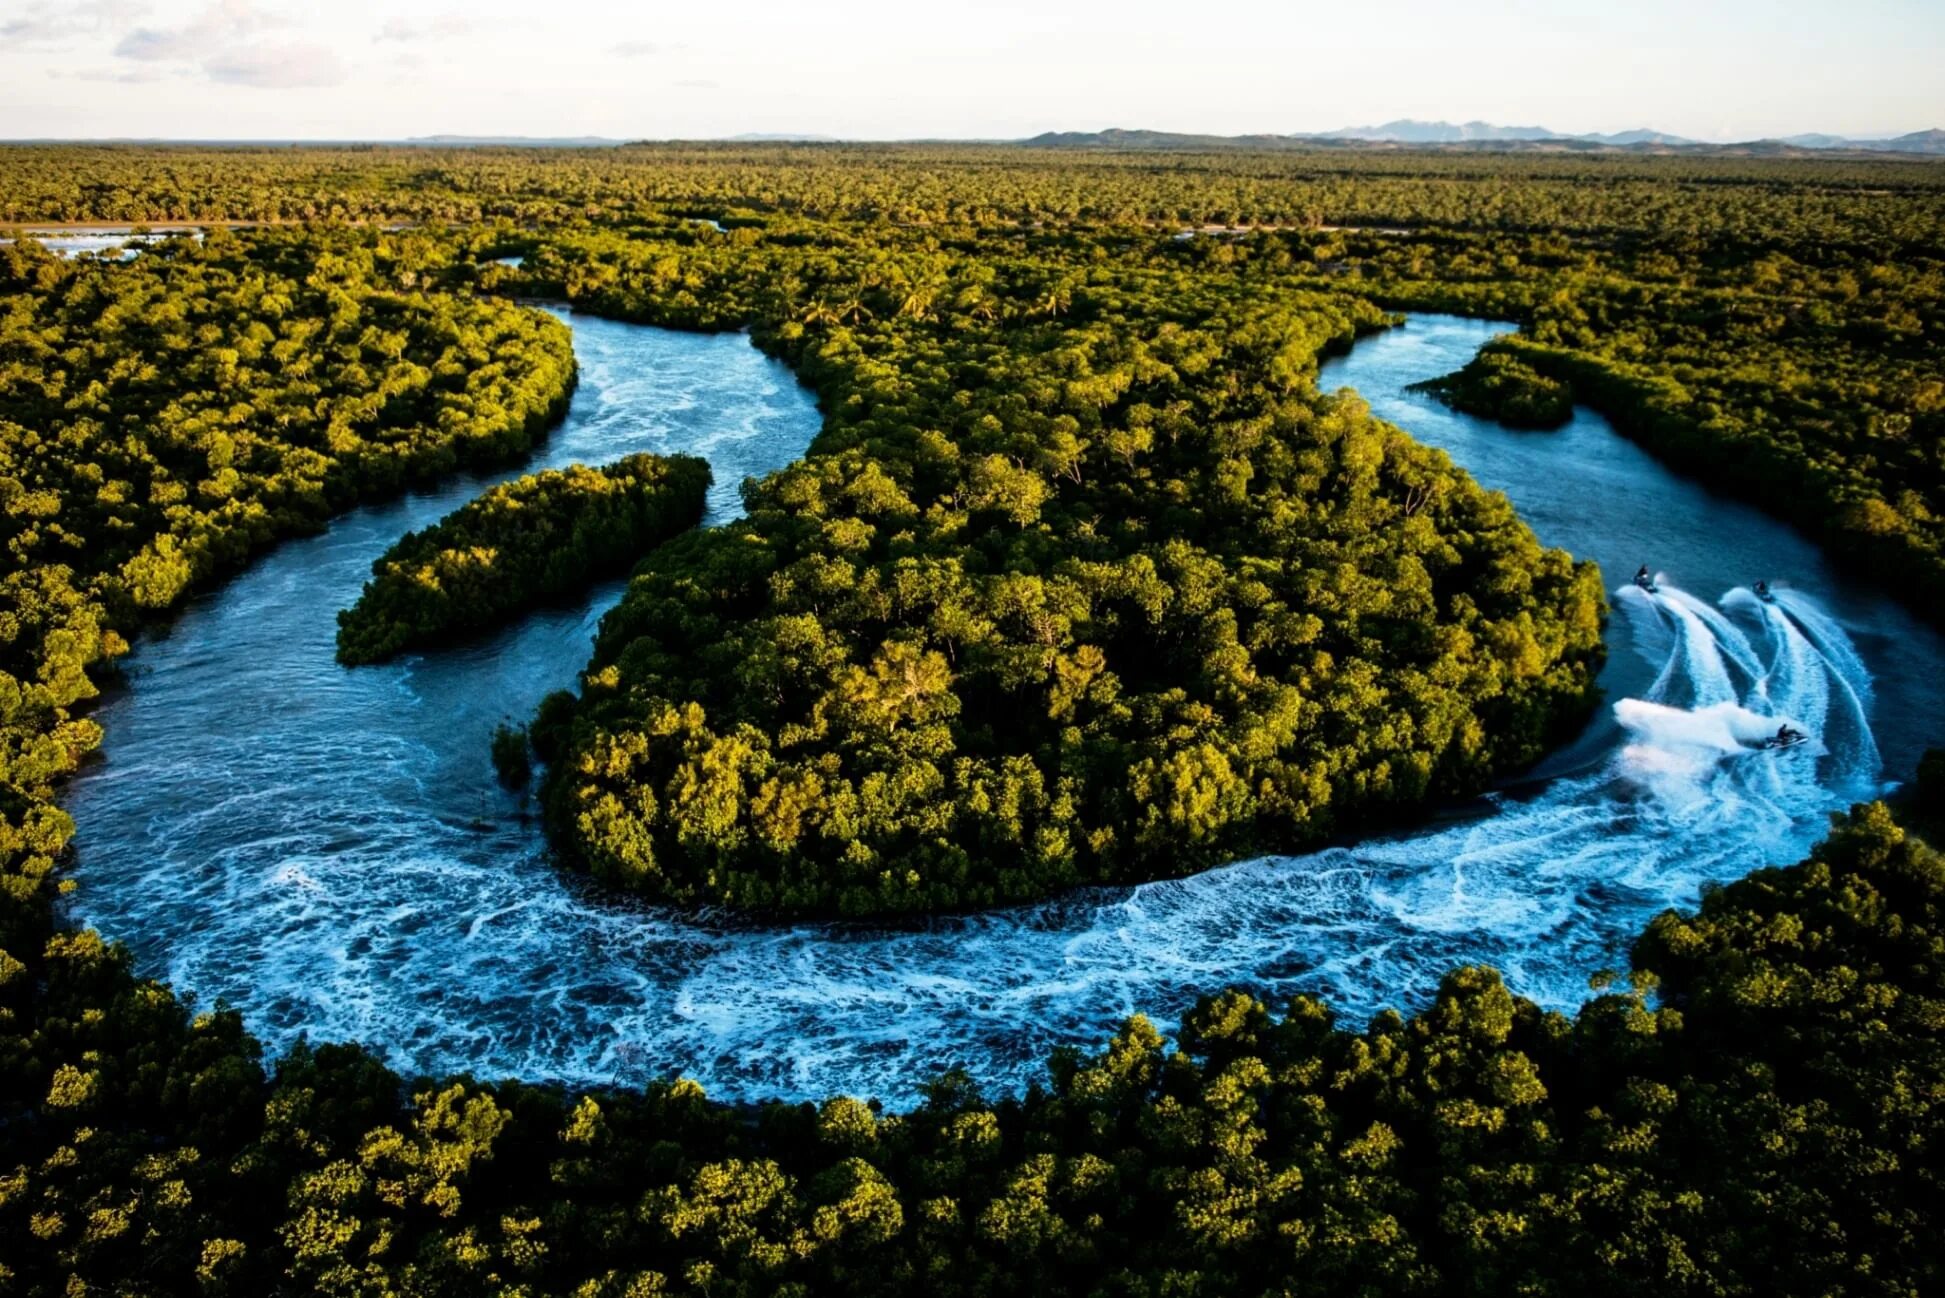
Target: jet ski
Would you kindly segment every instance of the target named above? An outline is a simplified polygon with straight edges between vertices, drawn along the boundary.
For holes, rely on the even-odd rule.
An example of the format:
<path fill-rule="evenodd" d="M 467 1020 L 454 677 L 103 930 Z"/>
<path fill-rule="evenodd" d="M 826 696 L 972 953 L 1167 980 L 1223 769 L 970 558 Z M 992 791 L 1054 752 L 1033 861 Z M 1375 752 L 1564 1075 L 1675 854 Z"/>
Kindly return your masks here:
<path fill-rule="evenodd" d="M 1781 726 L 1775 734 L 1762 740 L 1757 746 L 1761 751 L 1780 751 L 1793 748 L 1809 741 L 1808 734 L 1786 724 Z"/>
<path fill-rule="evenodd" d="M 1648 565 L 1644 564 L 1638 570 L 1633 579 L 1633 584 L 1649 594 L 1656 594 L 1658 589 Z"/>
<path fill-rule="evenodd" d="M 1758 599 L 1765 603 L 1775 603 L 1775 598 L 1766 580 L 1759 580 L 1754 583 L 1753 592 Z"/>

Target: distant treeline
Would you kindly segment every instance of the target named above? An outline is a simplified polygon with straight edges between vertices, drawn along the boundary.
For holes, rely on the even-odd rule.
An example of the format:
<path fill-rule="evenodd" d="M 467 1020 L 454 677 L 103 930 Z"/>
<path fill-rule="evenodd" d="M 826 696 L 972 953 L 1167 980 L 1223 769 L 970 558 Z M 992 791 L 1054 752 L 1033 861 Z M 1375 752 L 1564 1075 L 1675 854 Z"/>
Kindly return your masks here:
<path fill-rule="evenodd" d="M 777 216 L 939 230 L 1167 225 L 1373 226 L 1651 239 L 1721 237 L 1763 244 L 1865 239 L 1933 250 L 1945 245 L 1945 163 L 1929 161 L 1400 153 L 1060 153 L 989 146 L 729 144 L 647 144 L 600 150 L 60 145 L 0 145 L 0 222 L 214 220 L 517 223 L 534 229 L 590 221 L 607 225 L 667 212 L 759 220 Z"/>

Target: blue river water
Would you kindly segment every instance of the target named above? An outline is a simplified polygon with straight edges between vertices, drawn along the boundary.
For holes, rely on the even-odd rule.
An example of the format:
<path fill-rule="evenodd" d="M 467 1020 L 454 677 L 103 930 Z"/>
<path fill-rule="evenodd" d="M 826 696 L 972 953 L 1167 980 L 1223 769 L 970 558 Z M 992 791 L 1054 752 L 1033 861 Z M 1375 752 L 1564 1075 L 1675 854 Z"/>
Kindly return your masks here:
<path fill-rule="evenodd" d="M 401 1070 L 607 1085 L 683 1073 L 726 1099 L 862 1094 L 905 1105 L 939 1068 L 961 1066 L 991 1092 L 1023 1089 L 1059 1043 L 1091 1047 L 1136 1010 L 1167 1025 L 1201 993 L 1234 982 L 1274 996 L 1318 991 L 1351 1023 L 1387 1006 L 1419 1006 L 1454 964 L 1491 961 L 1521 993 L 1566 1009 L 1585 997 L 1589 974 L 1624 962 L 1627 941 L 1656 910 L 1694 902 L 1703 886 L 1803 856 L 1833 812 L 1909 771 L 1944 711 L 1945 645 L 1882 595 L 1847 584 L 1791 529 L 1676 478 L 1587 412 L 1556 434 L 1516 433 L 1446 410 L 1406 385 L 1454 370 L 1503 325 L 1420 316 L 1325 365 L 1323 387 L 1353 386 L 1372 407 L 1508 493 L 1546 541 L 1599 561 L 1614 587 L 1644 561 L 1665 574 L 1656 595 L 1617 588 L 1605 682 L 1612 705 L 1534 780 L 1416 832 L 1300 856 L 1243 862 L 1188 878 L 895 929 L 817 923 L 767 928 L 632 903 L 556 870 L 537 829 L 491 778 L 488 732 L 572 679 L 620 585 L 457 648 L 348 672 L 332 660 L 335 611 L 354 599 L 374 556 L 477 493 L 486 477 L 348 514 L 321 536 L 284 545 L 136 646 L 122 688 L 100 706 L 106 750 L 68 792 L 79 831 L 72 916 L 131 946 L 141 969 L 202 1000 L 233 1004 L 274 1049 L 302 1037 L 366 1042 Z M 526 467 L 608 461 L 636 451 L 694 451 L 716 466 L 711 522 L 735 515 L 738 483 L 798 457 L 820 424 L 810 395 L 740 336 L 699 336 L 572 316 L 583 379 L 567 419 Z M 1786 719 L 1816 737 L 1788 753 L 1753 753 L 1751 743 Z M 1774 605 L 1748 594 L 1757 577 L 1777 583 Z"/>

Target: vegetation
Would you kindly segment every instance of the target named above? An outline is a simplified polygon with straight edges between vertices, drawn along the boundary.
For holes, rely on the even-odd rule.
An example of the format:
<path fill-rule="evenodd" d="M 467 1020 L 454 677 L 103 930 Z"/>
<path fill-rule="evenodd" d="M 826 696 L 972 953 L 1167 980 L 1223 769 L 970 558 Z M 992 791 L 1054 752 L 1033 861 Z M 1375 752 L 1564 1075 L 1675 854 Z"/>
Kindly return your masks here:
<path fill-rule="evenodd" d="M 1933 1232 L 1945 1067 L 1936 1025 L 1945 994 L 1945 862 L 1874 806 L 1859 809 L 1806 864 L 1761 873 L 1652 924 L 1635 948 L 1632 989 L 1599 996 L 1571 1019 L 1537 1011 L 1484 969 L 1456 970 L 1423 1013 L 1340 1028 L 1323 1005 L 1301 998 L 1272 1010 L 1239 991 L 1211 996 L 1185 1020 L 1177 1050 L 1136 1017 L 1098 1055 L 1056 1055 L 1043 1086 L 1022 1099 L 985 1099 L 962 1079 L 942 1078 L 919 1109 L 895 1116 L 850 1099 L 748 1110 L 712 1104 L 692 1082 L 593 1096 L 458 1080 L 408 1086 L 353 1047 L 301 1048 L 267 1074 L 233 1013 L 195 1014 L 90 935 L 71 934 L 7 960 L 0 988 L 0 1275 L 12 1293 L 475 1295 L 1044 1294 L 1916 1295 L 1945 1283 Z"/>
<path fill-rule="evenodd" d="M 1489 344 L 1458 372 L 1417 385 L 1458 410 L 1516 427 L 1541 429 L 1556 428 L 1571 418 L 1575 398 L 1571 384 L 1544 376 L 1514 353 Z"/>
<path fill-rule="evenodd" d="M 565 406 L 574 376 L 569 333 L 549 317 L 496 302 L 427 291 L 451 270 L 454 249 L 416 234 L 263 232 L 244 237 L 215 232 L 203 243 L 175 239 L 131 262 L 59 260 L 28 243 L 0 246 L 0 752 L 0 950 L 37 951 L 52 932 L 51 896 L 73 824 L 52 802 L 57 785 L 100 741 L 99 727 L 80 712 L 97 688 L 88 674 L 121 652 L 140 615 L 170 608 L 195 586 L 229 571 L 280 537 L 315 530 L 337 509 L 464 466 L 500 463 L 524 451 Z"/>
<path fill-rule="evenodd" d="M 1650 240 L 1723 240 L 1762 246 L 1818 240 L 1938 248 L 1945 219 L 1935 201 L 1945 168 L 1923 159 L 1878 160 L 1390 153 L 1078 153 L 1002 147 L 748 144 L 645 144 L 605 150 L 8 145 L 0 153 L 9 183 L 0 194 L 0 222 L 512 223 L 538 230 L 579 223 L 628 224 L 669 215 L 719 218 L 732 228 L 787 218 L 862 224 L 879 236 L 1151 227 L 1253 226 L 1340 234 L 1345 227 L 1524 234 L 1595 243 L 1620 235 Z"/>
<path fill-rule="evenodd" d="M 1807 527 L 1838 555 L 1909 591 L 1914 608 L 1937 621 L 1945 607 L 1945 388 L 1938 377 L 1945 326 L 1945 243 L 1873 239 L 1851 230 L 1819 239 L 1788 224 L 1760 240 L 1722 235 L 1631 242 L 1600 251 L 1549 237 L 1361 240 L 1340 250 L 1346 266 L 1383 303 L 1518 318 L 1521 333 L 1494 345 L 1461 383 L 1469 396 L 1481 391 L 1469 376 L 1485 365 L 1516 366 L 1529 387 L 1529 371 L 1604 412 L 1624 431 L 1678 467 Z"/>
<path fill-rule="evenodd" d="M 503 785 L 510 789 L 521 789 L 530 782 L 532 774 L 529 734 L 526 728 L 503 723 L 495 728 L 490 741 L 490 755 L 498 778 Z"/>
<path fill-rule="evenodd" d="M 354 606 L 339 613 L 338 659 L 348 666 L 380 661 L 406 650 L 499 624 L 532 607 L 586 589 L 591 583 L 626 569 L 648 549 L 700 522 L 711 477 L 707 462 L 697 457 L 638 454 L 598 469 L 579 465 L 524 476 L 493 488 L 421 532 L 409 533 L 373 562 L 373 577 Z"/>
<path fill-rule="evenodd" d="M 657 547 L 603 633 L 579 692 L 550 698 L 533 725 L 557 829 L 602 874 L 667 896 L 784 909 L 902 910 L 1031 895 L 1080 880 L 1138 877 L 1410 807 L 1526 759 L 1587 700 L 1599 589 L 1448 463 L 1309 383 L 1317 355 L 1406 306 L 1518 319 L 1477 377 L 1526 395 L 1563 383 L 1665 456 L 1795 517 L 1938 609 L 1945 553 L 1939 342 L 1945 170 L 1923 164 L 1304 154 L 1053 158 L 1027 151 L 784 148 L 564 153 L 91 148 L 0 149 L 0 219 L 329 221 L 169 240 L 127 263 L 60 261 L 23 242 L 0 259 L 0 1293 L 546 1295 L 828 1293 L 1922 1295 L 1942 1284 L 1927 1213 L 1939 1198 L 1945 861 L 1877 805 L 1858 808 L 1805 864 L 1763 872 L 1653 923 L 1632 952 L 1633 979 L 1566 1019 L 1513 998 L 1489 970 L 1456 970 L 1422 1013 L 1341 1026 L 1314 1000 L 1273 1007 L 1215 988 L 1169 1045 L 1137 1017 L 1097 1055 L 1056 1054 L 1033 1093 L 991 1100 L 949 1075 L 909 1114 L 835 1097 L 815 1106 L 726 1107 L 681 1080 L 616 1094 L 396 1077 L 360 1046 L 313 1046 L 267 1064 L 233 1011 L 201 1009 L 133 973 L 124 951 L 58 922 L 58 868 L 73 828 L 53 797 L 100 736 L 81 710 L 139 620 L 351 503 L 523 452 L 564 404 L 574 377 L 565 329 L 475 289 L 550 294 L 611 315 L 695 328 L 746 327 L 817 389 L 830 421 L 807 460 L 748 490 L 748 522 Z M 1922 769 L 1910 816 L 1940 803 L 1937 758 Z M 509 777 L 528 759 L 512 726 L 494 745 Z"/>
<path fill-rule="evenodd" d="M 1311 384 L 1317 352 L 1383 319 L 1358 299 L 1169 269 L 1075 268 L 1012 258 L 737 247 L 690 254 L 673 275 L 656 245 L 594 238 L 559 240 L 528 257 L 528 271 L 603 313 L 689 323 L 699 310 L 738 312 L 816 388 L 830 419 L 804 461 L 747 490 L 747 521 L 654 551 L 602 629 L 576 715 L 538 731 L 551 822 L 571 855 L 606 880 L 676 902 L 860 914 L 999 904 L 1067 887 L 1186 871 L 1256 848 L 1308 843 L 1341 826 L 1466 790 L 1537 756 L 1558 728 L 1583 716 L 1600 650 L 1601 589 L 1594 571 L 1538 546 L 1505 502 L 1348 400 L 1323 399 Z"/>
<path fill-rule="evenodd" d="M 1523 337 L 1499 350 L 1604 411 L 1628 433 L 1712 485 L 1741 492 L 1818 534 L 1838 553 L 1911 588 L 1918 610 L 1945 610 L 1945 499 L 1939 351 L 1945 236 L 1945 167 L 1929 161 L 1323 152 L 1077 153 L 1014 148 L 672 144 L 598 151 L 187 149 L 157 151 L 115 146 L 15 146 L 1 153 L 0 221 L 320 220 L 498 222 L 507 249 L 524 251 L 537 233 L 584 223 L 656 235 L 667 271 L 685 274 L 684 258 L 703 244 L 793 240 L 867 249 L 1005 248 L 1059 261 L 1187 262 L 1221 276 L 1275 269 L 1388 304 L 1516 318 Z M 1207 228 L 1235 233 L 1174 243 L 1176 231 Z M 726 236 L 682 218 L 716 217 Z M 580 284 L 576 300 L 598 298 L 598 286 Z"/>

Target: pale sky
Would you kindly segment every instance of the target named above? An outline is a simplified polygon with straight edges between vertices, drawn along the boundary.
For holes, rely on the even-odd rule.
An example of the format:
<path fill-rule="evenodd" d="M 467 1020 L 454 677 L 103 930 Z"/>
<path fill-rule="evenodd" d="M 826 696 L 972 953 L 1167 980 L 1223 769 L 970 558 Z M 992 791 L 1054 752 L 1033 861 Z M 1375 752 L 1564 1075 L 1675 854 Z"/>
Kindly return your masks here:
<path fill-rule="evenodd" d="M 1865 136 L 1945 126 L 1945 0 L 1473 0 L 1328 0 L 989 0 L 506 0 L 386 5 L 357 0 L 314 6 L 243 0 L 0 0 L 0 138 L 391 139 L 436 133 L 696 139 L 748 132 L 805 132 L 852 138 L 1001 138 L 1115 126 L 1229 134 L 1327 130 L 1406 117 L 1595 131 L 1650 127 L 1700 139 L 1744 139 L 1816 131 Z"/>

